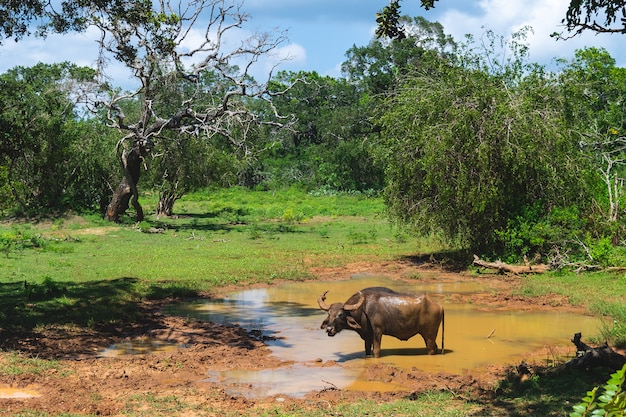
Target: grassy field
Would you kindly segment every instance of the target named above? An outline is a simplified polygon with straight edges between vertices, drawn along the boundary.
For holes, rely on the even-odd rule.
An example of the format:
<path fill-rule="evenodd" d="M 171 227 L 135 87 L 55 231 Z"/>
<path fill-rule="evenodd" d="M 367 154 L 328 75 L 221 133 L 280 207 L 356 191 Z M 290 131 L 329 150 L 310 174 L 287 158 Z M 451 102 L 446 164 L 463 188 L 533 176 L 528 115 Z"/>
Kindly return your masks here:
<path fill-rule="evenodd" d="M 265 192 L 231 189 L 194 194 L 176 202 L 176 217 L 159 219 L 152 216 L 140 224 L 134 224 L 129 217 L 123 224 L 112 224 L 95 217 L 69 216 L 35 222 L 5 221 L 0 227 L 0 328 L 32 329 L 50 324 L 88 326 L 98 323 L 132 319 L 138 312 L 137 303 L 142 300 L 194 295 L 224 286 L 271 282 L 275 280 L 301 280 L 313 278 L 308 271 L 313 267 L 327 267 L 362 261 L 378 262 L 448 250 L 434 239 L 419 239 L 387 223 L 383 201 L 378 198 L 355 195 L 334 195 L 312 196 L 296 190 Z M 526 277 L 521 291 L 524 295 L 537 296 L 550 292 L 566 295 L 572 302 L 586 306 L 594 314 L 610 315 L 616 319 L 614 326 L 606 329 L 606 336 L 615 343 L 624 343 L 626 316 L 626 276 L 622 273 L 601 273 L 585 274 L 551 273 Z M 414 400 L 403 400 L 390 404 L 357 403 L 333 411 L 334 415 L 410 415 L 451 416 L 471 414 L 473 403 L 442 392 Z M 546 400 L 546 390 L 555 395 L 550 401 L 552 408 L 566 397 L 557 395 L 569 382 L 549 382 L 556 387 L 545 387 L 537 380 L 522 389 L 502 381 L 502 395 L 517 409 L 539 409 Z M 147 212 L 156 204 L 156 196 L 148 194 L 143 197 L 142 203 Z M 320 415 L 303 412 L 288 415 Z M 56 363 L 40 366 L 60 366 Z"/>

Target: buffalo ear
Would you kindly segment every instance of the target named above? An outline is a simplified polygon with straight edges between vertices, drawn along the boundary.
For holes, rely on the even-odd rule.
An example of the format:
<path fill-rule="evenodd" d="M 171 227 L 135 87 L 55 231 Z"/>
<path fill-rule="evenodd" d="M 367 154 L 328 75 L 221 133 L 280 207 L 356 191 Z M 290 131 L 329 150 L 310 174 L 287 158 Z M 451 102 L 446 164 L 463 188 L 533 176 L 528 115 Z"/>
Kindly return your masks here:
<path fill-rule="evenodd" d="M 359 323 L 351 316 L 347 316 L 347 319 L 346 319 L 348 326 L 352 329 L 360 329 L 361 327 Z"/>
<path fill-rule="evenodd" d="M 329 318 L 325 319 L 321 325 L 320 329 L 325 329 L 327 326 L 329 322 Z"/>

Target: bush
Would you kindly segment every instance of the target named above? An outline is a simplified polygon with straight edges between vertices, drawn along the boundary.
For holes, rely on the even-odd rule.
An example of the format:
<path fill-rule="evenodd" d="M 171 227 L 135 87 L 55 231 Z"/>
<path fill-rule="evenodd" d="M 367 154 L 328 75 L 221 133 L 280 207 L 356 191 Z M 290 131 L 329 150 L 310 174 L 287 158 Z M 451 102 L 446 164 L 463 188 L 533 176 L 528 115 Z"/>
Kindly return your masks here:
<path fill-rule="evenodd" d="M 541 204 L 536 204 L 522 210 L 520 215 L 508 221 L 506 229 L 496 231 L 496 236 L 503 250 L 501 254 L 508 262 L 515 262 L 525 255 L 530 256 L 536 254 L 547 255 L 555 249 L 562 253 L 569 252 L 575 253 L 580 251 L 579 245 L 574 246 L 573 242 L 577 241 L 577 236 L 584 235 L 584 224 L 577 207 L 555 208 L 545 215 Z"/>
<path fill-rule="evenodd" d="M 626 392 L 622 391 L 625 379 L 626 365 L 624 365 L 621 370 L 613 373 L 603 388 L 603 393 L 598 395 L 599 386 L 587 392 L 587 396 L 583 398 L 581 403 L 573 406 L 573 411 L 568 415 L 571 417 L 583 417 L 587 416 L 598 417 L 602 416 L 621 417 L 626 416 Z"/>

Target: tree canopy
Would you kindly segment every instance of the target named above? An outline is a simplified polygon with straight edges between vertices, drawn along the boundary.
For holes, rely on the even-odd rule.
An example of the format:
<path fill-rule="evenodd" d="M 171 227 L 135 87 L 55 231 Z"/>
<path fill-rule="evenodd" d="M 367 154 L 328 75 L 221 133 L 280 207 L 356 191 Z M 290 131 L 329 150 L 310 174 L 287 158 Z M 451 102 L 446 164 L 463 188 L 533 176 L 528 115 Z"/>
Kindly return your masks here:
<path fill-rule="evenodd" d="M 0 76 L 0 193 L 3 197 L 0 209 L 13 208 L 17 213 L 29 214 L 50 211 L 61 211 L 72 208 L 76 210 L 96 206 L 106 191 L 106 183 L 111 180 L 108 167 L 113 160 L 105 149 L 112 144 L 106 142 L 110 137 L 102 126 L 79 116 L 79 104 L 82 100 L 81 91 L 93 89 L 95 84 L 95 71 L 69 63 L 53 64 L 39 64 L 31 68 L 17 67 Z M 12 208 L 10 202 L 16 203 Z"/>

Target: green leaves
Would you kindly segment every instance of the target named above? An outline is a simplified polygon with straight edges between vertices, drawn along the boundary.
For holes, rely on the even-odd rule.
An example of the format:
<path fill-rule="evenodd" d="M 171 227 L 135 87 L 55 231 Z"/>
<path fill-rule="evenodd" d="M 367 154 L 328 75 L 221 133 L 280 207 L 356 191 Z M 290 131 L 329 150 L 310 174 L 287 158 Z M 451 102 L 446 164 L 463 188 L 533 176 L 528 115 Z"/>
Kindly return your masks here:
<path fill-rule="evenodd" d="M 389 5 L 384 7 L 380 12 L 376 14 L 376 21 L 378 26 L 375 32 L 376 36 L 380 38 L 384 36 L 393 39 L 404 39 L 406 36 L 399 23 L 400 16 L 399 11 L 400 7 L 399 4 L 399 0 L 392 0 Z"/>
<path fill-rule="evenodd" d="M 617 0 L 571 0 L 563 21 L 566 25 L 569 31 L 578 34 L 586 30 L 608 33 L 626 33 L 626 13 L 623 1 Z"/>
<path fill-rule="evenodd" d="M 378 38 L 385 37 L 392 39 L 396 39 L 400 40 L 406 38 L 406 34 L 400 24 L 400 0 L 391 0 L 388 6 L 386 6 L 378 13 L 376 15 L 377 28 L 375 33 Z M 433 8 L 436 0 L 420 0 L 421 6 L 426 10 Z"/>
<path fill-rule="evenodd" d="M 107 140 L 106 136 L 94 131 L 94 124 L 79 118 L 74 96 L 84 90 L 95 90 L 95 70 L 66 63 L 53 65 L 39 64 L 31 68 L 17 67 L 0 76 L 0 130 L 4 138 L 0 143 L 0 164 L 3 168 L 0 178 L 0 189 L 10 191 L 10 197 L 0 204 L 1 210 L 12 210 L 16 214 L 30 214 L 61 210 L 71 207 L 76 210 L 97 207 L 99 197 L 93 196 L 100 193 L 108 179 L 106 170 L 103 165 L 109 154 L 99 150 L 92 152 L 95 147 Z"/>
<path fill-rule="evenodd" d="M 397 220 L 414 226 L 422 233 L 442 233 L 449 241 L 488 255 L 503 251 L 493 232 L 506 228 L 508 222 L 520 215 L 523 209 L 537 204 L 544 213 L 551 207 L 586 203 L 576 198 L 583 194 L 584 184 L 580 179 L 579 150 L 568 135 L 564 120 L 557 106 L 561 99 L 550 78 L 539 69 L 528 68 L 523 61 L 523 51 L 514 50 L 515 59 L 492 72 L 479 61 L 485 57 L 466 55 L 457 61 L 473 63 L 465 67 L 438 55 L 428 56 L 413 73 L 406 77 L 386 102 L 380 122 L 383 127 L 382 138 L 384 152 L 379 153 L 387 169 L 386 199 L 393 217 Z M 489 50 L 487 54 L 494 55 L 497 51 Z"/>
<path fill-rule="evenodd" d="M 621 369 L 612 374 L 607 382 L 603 387 L 602 393 L 598 396 L 599 386 L 587 392 L 587 394 L 580 403 L 572 407 L 572 412 L 568 413 L 570 417 L 621 417 L 626 416 L 626 392 L 623 391 L 626 371 L 626 364 Z"/>

